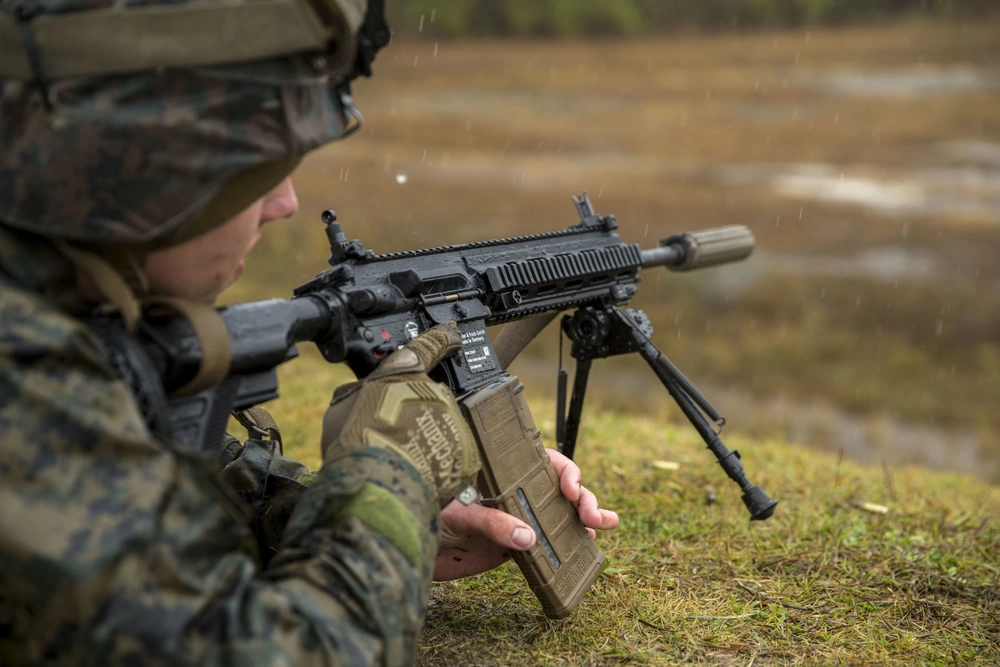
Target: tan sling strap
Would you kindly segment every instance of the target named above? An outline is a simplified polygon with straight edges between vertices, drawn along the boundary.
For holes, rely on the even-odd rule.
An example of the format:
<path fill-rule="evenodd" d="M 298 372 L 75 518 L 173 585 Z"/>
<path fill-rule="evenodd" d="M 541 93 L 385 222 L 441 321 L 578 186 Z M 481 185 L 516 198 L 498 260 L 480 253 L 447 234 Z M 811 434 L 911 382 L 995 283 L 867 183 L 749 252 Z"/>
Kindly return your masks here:
<path fill-rule="evenodd" d="M 280 431 L 275 421 L 268 411 L 262 407 L 257 406 L 244 410 L 233 410 L 232 415 L 248 432 L 249 437 L 258 439 L 265 434 L 269 439 L 278 443 L 280 453 L 282 453 L 282 440 Z"/>
<path fill-rule="evenodd" d="M 152 310 L 159 308 L 170 310 L 186 318 L 190 322 L 202 352 L 201 364 L 193 379 L 173 393 L 169 397 L 189 395 L 218 384 L 228 376 L 230 365 L 230 348 L 228 331 L 221 316 L 213 306 L 173 297 L 153 295 L 138 299 L 125 280 L 106 259 L 94 253 L 70 245 L 63 240 L 53 239 L 54 245 L 74 266 L 88 275 L 101 295 L 120 312 L 127 331 L 133 334 L 145 308 Z"/>
<path fill-rule="evenodd" d="M 175 67 L 213 66 L 253 61 L 312 51 L 331 51 L 335 62 L 327 63 L 332 72 L 349 67 L 354 57 L 354 37 L 365 16 L 366 0 L 245 0 L 241 2 L 192 2 L 182 4 L 108 8 L 38 16 L 27 21 L 37 52 L 41 73 L 35 73 L 24 39 L 25 26 L 8 14 L 0 13 L 0 78 L 31 80 L 39 74 L 47 80 L 77 76 L 103 75 Z"/>
<path fill-rule="evenodd" d="M 501 368 L 506 370 L 510 364 L 518 355 L 555 317 L 557 312 L 540 314 L 523 320 L 519 320 L 505 325 L 493 342 L 497 360 Z"/>
<path fill-rule="evenodd" d="M 155 308 L 162 308 L 176 312 L 189 321 L 197 338 L 201 351 L 201 363 L 194 378 L 185 385 L 170 394 L 169 398 L 190 395 L 220 383 L 228 376 L 230 367 L 230 348 L 229 335 L 221 316 L 214 306 L 178 298 L 156 295 L 143 297 L 142 304 L 155 312 Z"/>
<path fill-rule="evenodd" d="M 59 252 L 65 257 L 79 270 L 86 274 L 103 297 L 117 308 L 121 315 L 127 331 L 133 334 L 142 314 L 142 307 L 133 290 L 122 275 L 104 258 L 92 252 L 75 247 L 60 239 L 52 239 L 52 242 Z"/>

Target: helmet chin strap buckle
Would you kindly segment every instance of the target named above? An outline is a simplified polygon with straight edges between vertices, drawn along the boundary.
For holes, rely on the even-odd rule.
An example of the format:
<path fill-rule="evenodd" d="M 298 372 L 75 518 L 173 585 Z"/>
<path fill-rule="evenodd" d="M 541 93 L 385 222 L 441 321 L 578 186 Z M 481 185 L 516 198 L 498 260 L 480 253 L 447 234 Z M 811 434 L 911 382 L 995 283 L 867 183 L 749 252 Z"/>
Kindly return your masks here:
<path fill-rule="evenodd" d="M 344 84 L 337 89 L 344 113 L 353 121 L 345 128 L 341 138 L 345 138 L 355 133 L 360 130 L 364 123 L 364 119 L 361 113 L 353 103 L 350 93 L 349 84 Z"/>

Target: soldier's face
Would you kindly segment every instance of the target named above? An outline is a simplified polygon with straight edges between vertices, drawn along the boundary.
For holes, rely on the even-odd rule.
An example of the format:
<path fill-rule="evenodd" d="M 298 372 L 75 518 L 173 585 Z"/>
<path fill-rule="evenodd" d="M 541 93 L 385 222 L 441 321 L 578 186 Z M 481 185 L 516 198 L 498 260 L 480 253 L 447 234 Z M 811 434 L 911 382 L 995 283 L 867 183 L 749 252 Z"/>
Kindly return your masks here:
<path fill-rule="evenodd" d="M 259 240 L 262 226 L 269 221 L 294 215 L 298 207 L 298 201 L 291 179 L 287 178 L 274 189 L 222 225 L 183 244 L 152 253 L 148 256 L 144 268 L 151 287 L 155 293 L 200 301 L 206 303 L 213 303 L 223 290 L 238 279 L 243 270 L 245 257 Z"/>

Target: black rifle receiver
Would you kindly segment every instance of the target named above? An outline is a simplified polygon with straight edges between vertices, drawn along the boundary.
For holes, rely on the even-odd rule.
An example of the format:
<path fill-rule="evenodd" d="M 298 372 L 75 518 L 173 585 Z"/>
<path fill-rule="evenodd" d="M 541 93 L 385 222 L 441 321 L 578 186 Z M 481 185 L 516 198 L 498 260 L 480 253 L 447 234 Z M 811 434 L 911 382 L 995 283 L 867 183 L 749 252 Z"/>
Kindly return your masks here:
<path fill-rule="evenodd" d="M 751 254 L 755 239 L 746 227 L 734 226 L 668 237 L 656 248 L 644 250 L 620 240 L 614 216 L 596 215 L 586 194 L 574 200 L 581 220 L 563 231 L 377 255 L 358 241 L 347 241 L 333 211 L 322 213 L 331 248 L 330 269 L 295 289 L 293 300 L 276 299 L 227 306 L 218 311 L 229 335 L 229 376 L 218 385 L 188 396 L 174 395 L 196 375 L 203 359 L 197 336 L 186 318 L 148 313 L 135 336 L 125 335 L 120 323 L 99 317 L 91 323 L 104 336 L 121 375 L 131 386 L 153 432 L 209 454 L 217 453 L 231 411 L 247 409 L 278 396 L 276 366 L 297 356 L 297 342 L 312 341 L 329 362 L 346 362 L 360 379 L 368 375 L 394 350 L 437 324 L 456 322 L 464 345 L 458 354 L 443 361 L 431 375 L 448 385 L 460 404 L 476 439 L 484 465 L 478 481 L 483 504 L 497 507 L 531 524 L 539 540 L 530 550 L 512 553 L 547 616 L 558 619 L 569 615 L 598 576 L 606 559 L 588 536 L 573 506 L 559 493 L 559 481 L 543 445 L 518 381 L 504 367 L 556 314 L 563 311 L 562 330 L 571 341 L 576 373 L 568 411 L 566 407 L 566 373 L 560 369 L 557 420 L 557 445 L 566 456 L 573 457 L 592 360 L 639 352 L 694 426 L 729 477 L 740 486 L 751 520 L 769 519 L 777 503 L 747 479 L 737 451 L 730 451 L 718 436 L 725 419 L 652 343 L 652 328 L 643 311 L 625 308 L 636 292 L 640 269 L 662 266 L 681 272 L 739 260 Z M 486 327 L 511 322 L 516 332 L 495 347 Z"/>
<path fill-rule="evenodd" d="M 277 397 L 276 365 L 297 356 L 296 342 L 313 341 L 328 362 L 346 362 L 359 378 L 365 377 L 394 349 L 435 325 L 455 320 L 463 336 L 463 351 L 441 364 L 440 377 L 459 398 L 507 377 L 486 327 L 554 312 L 575 311 L 563 318 L 562 328 L 573 344 L 576 372 L 568 413 L 563 408 L 565 396 L 560 396 L 558 447 L 569 456 L 573 456 L 591 360 L 636 352 L 644 358 L 720 462 L 727 475 L 739 485 L 752 520 L 768 519 L 777 503 L 746 479 L 737 451 L 728 450 L 704 415 L 721 428 L 725 419 L 652 343 L 652 328 L 642 310 L 622 309 L 636 293 L 641 269 L 663 266 L 679 272 L 741 260 L 752 252 L 755 238 L 744 225 L 670 236 L 649 250 L 621 241 L 614 216 L 596 214 L 586 193 L 575 200 L 580 222 L 561 231 L 376 255 L 357 240 L 348 242 L 333 210 L 322 214 L 331 248 L 330 269 L 295 289 L 293 300 L 276 299 L 226 306 L 219 311 L 230 334 L 230 377 L 222 385 L 195 395 L 171 399 L 169 435 L 198 449 L 212 449 L 220 440 L 230 411 L 250 407 Z M 198 370 L 202 354 L 190 325 L 182 317 L 144 319 L 139 336 L 155 364 L 168 394 L 187 383 Z"/>

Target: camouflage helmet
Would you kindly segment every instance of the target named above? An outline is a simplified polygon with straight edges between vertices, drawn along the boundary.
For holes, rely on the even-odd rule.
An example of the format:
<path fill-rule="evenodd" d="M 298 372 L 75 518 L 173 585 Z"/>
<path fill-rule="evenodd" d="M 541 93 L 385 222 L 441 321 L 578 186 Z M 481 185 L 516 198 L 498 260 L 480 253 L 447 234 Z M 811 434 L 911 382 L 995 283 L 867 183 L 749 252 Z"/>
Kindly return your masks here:
<path fill-rule="evenodd" d="M 306 152 L 349 133 L 353 111 L 345 82 L 359 74 L 366 74 L 375 50 L 389 39 L 379 0 L 35 0 L 0 0 L 0 205 L 0 223 L 47 237 L 99 247 L 127 247 L 141 253 L 181 242 L 230 218 L 279 183 Z"/>

